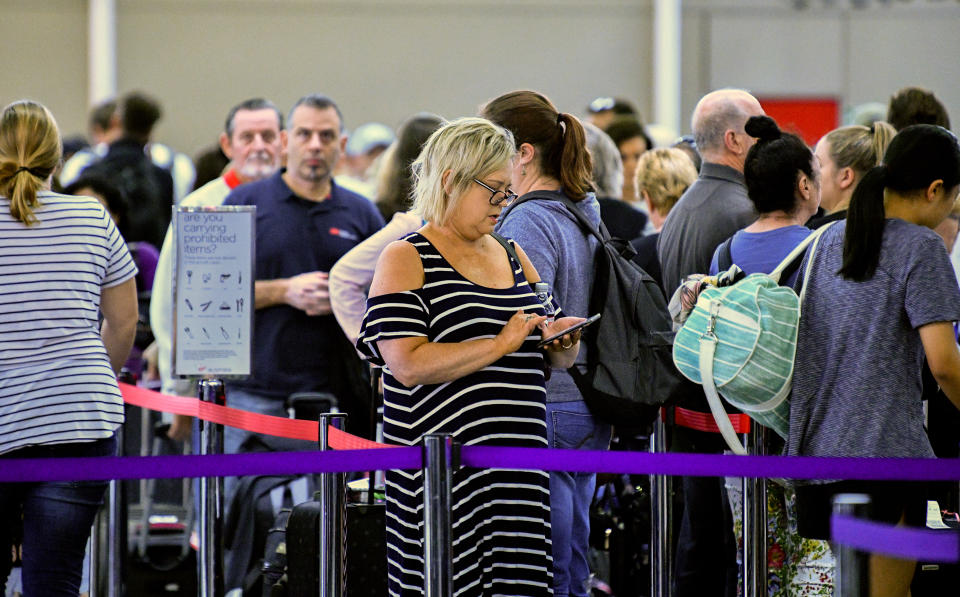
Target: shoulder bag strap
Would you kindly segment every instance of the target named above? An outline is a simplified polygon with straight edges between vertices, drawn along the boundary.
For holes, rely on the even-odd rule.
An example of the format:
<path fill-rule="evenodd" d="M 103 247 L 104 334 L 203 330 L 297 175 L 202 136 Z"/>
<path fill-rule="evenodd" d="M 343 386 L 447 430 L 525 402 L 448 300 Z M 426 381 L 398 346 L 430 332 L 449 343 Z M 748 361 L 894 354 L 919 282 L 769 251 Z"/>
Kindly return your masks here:
<path fill-rule="evenodd" d="M 807 285 L 812 268 L 814 256 L 820 240 L 820 234 L 818 234 L 810 250 L 806 268 L 801 288 L 799 295 L 801 312 L 802 310 L 807 288 Z M 818 230 L 818 232 L 829 228 L 834 222 L 830 222 Z"/>
<path fill-rule="evenodd" d="M 818 229 L 809 235 L 789 253 L 785 259 L 768 275 L 779 283 L 787 269 L 791 267 L 796 259 L 798 267 L 808 246 L 812 243 L 815 243 L 826 230 L 830 228 L 833 223 L 831 222 Z"/>

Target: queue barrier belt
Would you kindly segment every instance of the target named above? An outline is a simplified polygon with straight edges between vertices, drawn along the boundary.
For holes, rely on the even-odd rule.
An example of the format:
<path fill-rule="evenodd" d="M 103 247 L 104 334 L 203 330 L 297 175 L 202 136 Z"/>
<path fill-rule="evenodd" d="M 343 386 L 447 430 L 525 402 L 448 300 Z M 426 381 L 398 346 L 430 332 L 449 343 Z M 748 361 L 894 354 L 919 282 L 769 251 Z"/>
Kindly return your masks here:
<path fill-rule="evenodd" d="M 620 452 L 486 446 L 463 446 L 460 450 L 462 466 L 529 470 L 723 477 L 924 481 L 960 481 L 960 459 L 858 458 L 827 458 L 707 454 Z M 276 475 L 423 468 L 423 453 L 421 447 L 388 446 L 354 436 L 330 427 L 331 451 L 279 452 L 218 455 L 21 459 L 0 457 L 0 483 L 264 475 Z M 960 562 L 960 532 L 896 527 L 835 514 L 830 521 L 834 541 L 854 548 L 907 559 L 929 562 Z M 141 407 L 190 416 L 255 432 L 316 442 L 319 423 L 256 414 L 184 397 L 166 395 L 128 384 L 120 384 L 125 402 Z"/>
<path fill-rule="evenodd" d="M 153 410 L 197 417 L 204 420 L 257 433 L 300 440 L 318 441 L 319 425 L 317 421 L 301 420 L 260 414 L 201 401 L 195 398 L 162 394 L 149 389 L 125 383 L 118 383 L 125 403 Z M 328 431 L 330 447 L 337 450 L 349 450 L 389 448 L 396 448 L 396 446 L 378 443 L 355 436 L 330 426 Z"/>
<path fill-rule="evenodd" d="M 702 454 L 661 454 L 479 446 L 462 446 L 461 464 L 469 467 L 674 475 L 785 478 L 824 478 L 928 480 L 960 479 L 960 459 L 817 458 Z M 310 473 L 403 469 L 417 469 L 423 467 L 423 451 L 419 446 L 381 449 L 254 453 L 226 455 L 17 459 L 0 457 L 0 483 L 257 475 L 292 475 Z M 832 519 L 835 541 L 865 551 L 874 551 L 900 558 L 950 562 L 960 560 L 960 539 L 955 531 L 895 528 L 862 520 Z"/>
<path fill-rule="evenodd" d="M 699 431 L 719 434 L 720 431 L 712 414 L 697 411 L 674 406 L 669 408 L 673 408 L 673 421 L 675 425 Z M 728 413 L 728 417 L 735 432 L 739 434 L 749 433 L 751 428 L 751 420 L 748 415 L 741 413 Z M 665 418 L 665 408 L 660 411 Z"/>
<path fill-rule="evenodd" d="M 862 458 L 837 458 L 729 455 L 723 454 L 658 453 L 480 446 L 465 445 L 460 448 L 460 464 L 467 467 L 527 470 L 717 477 L 737 477 L 783 479 L 845 479 L 849 480 L 954 481 L 960 479 L 960 459 Z M 297 452 L 276 452 L 249 454 L 35 459 L 0 458 L 0 482 L 68 481 L 90 479 L 169 478 L 246 475 L 269 469 L 277 474 L 402 469 L 420 469 L 423 464 L 420 446 L 394 447 L 390 450 L 373 449 Z M 93 478 L 83 475 L 94 472 Z"/>
<path fill-rule="evenodd" d="M 900 527 L 862 519 L 847 515 L 835 514 L 831 518 L 831 536 L 832 540 L 849 547 L 902 559 L 936 563 L 954 563 L 960 561 L 960 533 L 953 531 Z"/>

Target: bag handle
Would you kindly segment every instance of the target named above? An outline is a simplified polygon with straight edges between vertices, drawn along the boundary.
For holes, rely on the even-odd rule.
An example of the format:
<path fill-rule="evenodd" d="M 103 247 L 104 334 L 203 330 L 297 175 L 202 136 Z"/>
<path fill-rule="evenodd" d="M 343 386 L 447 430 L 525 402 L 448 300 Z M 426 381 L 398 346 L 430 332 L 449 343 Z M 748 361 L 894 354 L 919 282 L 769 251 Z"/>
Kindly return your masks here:
<path fill-rule="evenodd" d="M 830 222 L 809 235 L 790 252 L 787 256 L 769 275 L 773 280 L 779 284 L 781 276 L 794 260 L 802 257 L 811 243 L 815 243 L 835 222 Z"/>
<path fill-rule="evenodd" d="M 700 338 L 699 364 L 702 386 L 705 392 L 712 415 L 723 438 L 732 451 L 739 455 L 748 455 L 739 439 L 722 404 L 714 383 L 713 372 L 713 364 L 717 343 L 716 337 L 711 334 Z"/>
<path fill-rule="evenodd" d="M 818 234 L 818 238 L 814 242 L 812 247 L 811 247 L 806 269 L 804 272 L 804 277 L 799 295 L 801 312 L 806 295 L 807 285 L 812 268 L 813 260 L 820 239 Z M 824 230 L 836 222 L 830 222 L 820 229 Z"/>

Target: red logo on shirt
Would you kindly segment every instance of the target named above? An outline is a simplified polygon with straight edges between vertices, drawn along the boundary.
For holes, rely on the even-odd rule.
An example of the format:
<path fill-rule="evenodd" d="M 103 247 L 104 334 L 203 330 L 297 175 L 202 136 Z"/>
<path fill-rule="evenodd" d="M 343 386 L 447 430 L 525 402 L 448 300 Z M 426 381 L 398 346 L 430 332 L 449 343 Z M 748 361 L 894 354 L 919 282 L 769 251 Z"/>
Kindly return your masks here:
<path fill-rule="evenodd" d="M 329 227 L 329 234 L 343 238 L 351 240 L 358 240 L 357 236 L 353 233 L 347 230 L 340 229 L 336 227 Z"/>

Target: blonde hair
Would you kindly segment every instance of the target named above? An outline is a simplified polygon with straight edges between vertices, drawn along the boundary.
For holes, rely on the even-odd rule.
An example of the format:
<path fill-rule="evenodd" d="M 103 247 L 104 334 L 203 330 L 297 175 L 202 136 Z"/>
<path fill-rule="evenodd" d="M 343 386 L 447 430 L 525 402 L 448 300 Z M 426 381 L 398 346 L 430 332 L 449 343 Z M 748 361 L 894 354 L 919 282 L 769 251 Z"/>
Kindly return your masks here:
<path fill-rule="evenodd" d="M 677 148 L 662 148 L 645 151 L 639 158 L 635 183 L 638 191 L 646 191 L 654 207 L 661 215 L 666 216 L 689 186 L 695 181 L 698 175 L 695 166 L 687 153 Z"/>
<path fill-rule="evenodd" d="M 880 163 L 890 142 L 897 132 L 890 124 L 882 121 L 876 121 L 869 127 L 858 125 L 854 125 L 838 128 L 828 133 L 825 137 L 828 144 L 829 155 L 838 170 L 844 168 L 849 167 L 861 176 Z"/>
<path fill-rule="evenodd" d="M 475 178 L 481 178 L 510 164 L 516 153 L 513 135 L 507 130 L 485 119 L 466 116 L 446 124 L 431 134 L 412 166 L 415 181 L 413 193 L 413 211 L 426 221 L 443 226 L 456 207 L 462 194 L 472 185 Z M 443 174 L 448 171 L 452 172 L 444 188 Z"/>
<path fill-rule="evenodd" d="M 0 195 L 10 198 L 10 211 L 12 216 L 27 225 L 38 222 L 32 210 L 38 205 L 37 193 L 46 187 L 46 181 L 59 164 L 62 153 L 61 137 L 54 117 L 44 105 L 28 100 L 22 100 L 7 105 L 0 116 Z"/>

